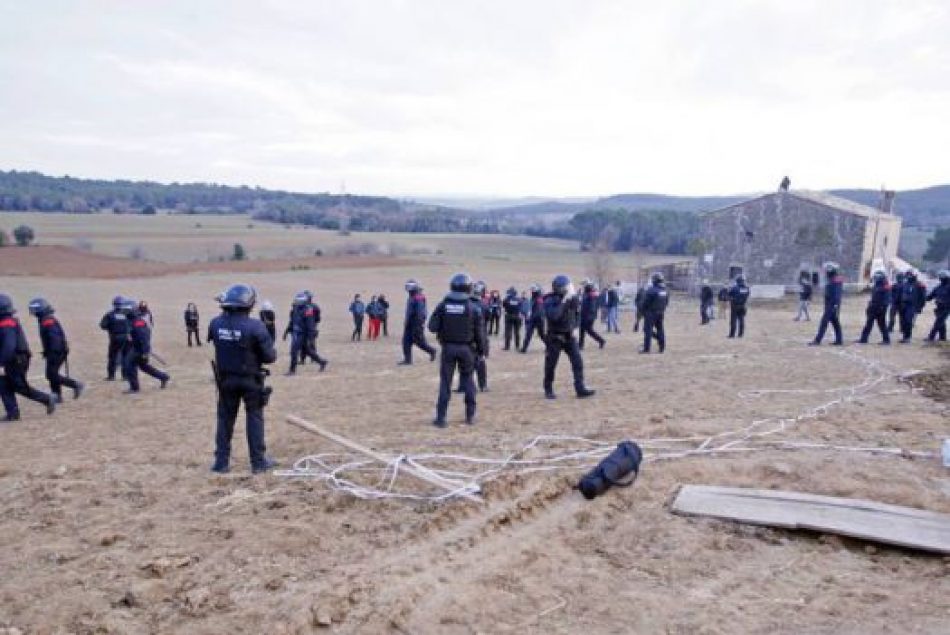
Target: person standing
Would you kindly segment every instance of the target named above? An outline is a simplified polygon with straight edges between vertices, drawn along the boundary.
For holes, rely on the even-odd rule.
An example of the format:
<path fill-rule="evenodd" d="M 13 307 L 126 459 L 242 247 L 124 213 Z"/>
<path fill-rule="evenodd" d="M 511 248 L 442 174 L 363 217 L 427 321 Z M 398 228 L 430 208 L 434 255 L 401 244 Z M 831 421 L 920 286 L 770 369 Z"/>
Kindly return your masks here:
<path fill-rule="evenodd" d="M 377 299 L 377 301 L 379 308 L 378 314 L 382 329 L 382 333 L 384 337 L 388 337 L 388 313 L 390 305 L 384 294 L 380 294 Z"/>
<path fill-rule="evenodd" d="M 935 316 L 934 323 L 926 341 L 930 342 L 934 342 L 938 337 L 940 341 L 947 341 L 947 329 L 946 325 L 947 319 L 950 314 L 950 270 L 944 269 L 938 273 L 939 284 L 926 297 L 926 301 L 934 301 L 935 305 Z"/>
<path fill-rule="evenodd" d="M 497 336 L 500 334 L 501 316 L 501 302 L 500 293 L 496 290 L 492 290 L 489 297 L 488 310 L 489 321 L 488 328 L 488 334 Z"/>
<path fill-rule="evenodd" d="M 706 280 L 703 281 L 700 291 L 700 303 L 701 325 L 709 324 L 713 316 L 714 296 L 712 289 Z"/>
<path fill-rule="evenodd" d="M 150 364 L 151 348 L 151 327 L 145 315 L 139 313 L 141 304 L 137 305 L 131 300 L 127 306 L 131 324 L 131 344 L 124 360 L 125 377 L 129 384 L 126 394 L 138 393 L 140 389 L 138 374 L 139 370 L 159 381 L 161 389 L 165 389 L 170 379 L 168 374 L 155 368 Z"/>
<path fill-rule="evenodd" d="M 824 308 L 818 331 L 810 345 L 816 346 L 821 344 L 829 323 L 833 328 L 836 335 L 832 345 L 843 346 L 843 335 L 839 318 L 843 295 L 843 279 L 839 274 L 838 264 L 831 262 L 825 264 L 826 282 L 824 293 Z"/>
<path fill-rule="evenodd" d="M 504 350 L 509 351 L 511 347 L 512 336 L 514 338 L 515 346 L 515 350 L 520 350 L 521 346 L 522 310 L 521 300 L 515 287 L 510 287 L 507 291 L 502 306 L 505 315 L 504 336 L 505 341 Z"/>
<path fill-rule="evenodd" d="M 583 283 L 583 296 L 580 305 L 580 320 L 579 349 L 583 351 L 586 334 L 596 341 L 601 349 L 605 346 L 605 341 L 594 329 L 597 316 L 597 309 L 599 302 L 599 295 L 593 282 L 587 279 Z"/>
<path fill-rule="evenodd" d="M 901 312 L 901 292 L 905 279 L 905 274 L 902 272 L 898 272 L 895 278 L 895 282 L 892 287 L 891 300 L 891 304 L 889 308 L 888 327 L 889 333 L 893 333 L 898 314 Z"/>
<path fill-rule="evenodd" d="M 263 323 L 248 316 L 256 301 L 256 291 L 250 286 L 239 284 L 228 289 L 221 304 L 223 313 L 212 320 L 209 326 L 208 340 L 215 346 L 215 379 L 218 389 L 214 462 L 210 471 L 217 473 L 227 473 L 230 469 L 230 456 L 233 431 L 240 405 L 243 400 L 246 417 L 246 432 L 252 473 L 256 474 L 268 471 L 277 466 L 277 462 L 266 455 L 263 409 L 269 401 L 271 390 L 264 382 L 267 372 L 262 366 L 276 361 L 274 341 Z"/>
<path fill-rule="evenodd" d="M 813 287 L 809 279 L 803 276 L 800 280 L 799 300 L 798 311 L 794 321 L 801 321 L 803 317 L 805 321 L 810 321 L 809 308 L 810 303 L 813 293 Z"/>
<path fill-rule="evenodd" d="M 106 381 L 114 381 L 117 368 L 123 367 L 124 359 L 128 349 L 131 329 L 128 313 L 125 308 L 126 300 L 123 296 L 115 296 L 112 301 L 113 309 L 105 314 L 100 321 L 100 328 L 108 333 L 107 372 Z"/>
<path fill-rule="evenodd" d="M 435 361 L 437 351 L 427 343 L 425 336 L 425 330 L 427 314 L 427 302 L 421 286 L 416 280 L 410 278 L 405 285 L 405 289 L 408 295 L 405 316 L 402 345 L 403 349 L 403 359 L 398 365 L 412 365 L 412 350 L 415 345 L 430 355 L 430 361 Z"/>
<path fill-rule="evenodd" d="M 724 283 L 719 290 L 717 297 L 719 305 L 719 310 L 718 312 L 721 319 L 725 319 L 726 314 L 729 307 L 729 292 L 730 284 Z"/>
<path fill-rule="evenodd" d="M 441 347 L 440 385 L 433 424 L 438 427 L 445 427 L 447 410 L 451 395 L 452 380 L 457 367 L 460 375 L 460 383 L 465 395 L 465 418 L 468 425 L 474 424 L 476 411 L 476 392 L 473 376 L 476 356 L 487 348 L 486 332 L 482 324 L 483 316 L 480 305 L 471 297 L 473 288 L 472 278 L 461 272 L 452 277 L 450 284 L 450 292 L 436 308 L 429 319 L 428 328 L 435 335 Z"/>
<path fill-rule="evenodd" d="M 54 308 L 49 302 L 42 298 L 34 298 L 29 304 L 29 312 L 37 318 L 41 342 L 43 347 L 43 356 L 46 361 L 45 375 L 50 385 L 51 391 L 57 403 L 62 403 L 62 385 L 73 390 L 73 399 L 79 399 L 84 387 L 82 383 L 71 378 L 68 374 L 68 363 L 66 376 L 60 375 L 60 368 L 67 363 L 69 348 L 65 332 L 58 320 L 54 316 Z"/>
<path fill-rule="evenodd" d="M 616 281 L 614 286 L 610 287 L 607 291 L 606 296 L 607 320 L 607 329 L 608 333 L 612 332 L 616 334 L 620 334 L 619 323 L 620 290 L 621 288 L 620 281 Z"/>
<path fill-rule="evenodd" d="M 5 411 L 5 422 L 20 420 L 20 413 L 16 397 L 17 393 L 31 400 L 45 405 L 49 416 L 55 412 L 55 400 L 53 396 L 33 388 L 28 382 L 27 374 L 29 369 L 31 353 L 25 334 L 16 316 L 16 310 L 10 297 L 5 294 L 0 294 L 0 369 L 4 371 L 0 375 L 0 400 L 3 404 Z"/>
<path fill-rule="evenodd" d="M 737 336 L 741 339 L 744 335 L 745 319 L 747 312 L 747 305 L 750 294 L 750 288 L 747 286 L 744 274 L 739 274 L 736 278 L 734 284 L 729 291 L 730 305 L 730 329 L 728 337 L 733 338 Z"/>
<path fill-rule="evenodd" d="M 925 285 L 918 280 L 917 272 L 913 270 L 906 271 L 904 283 L 897 292 L 901 294 L 899 321 L 902 335 L 901 344 L 910 343 L 917 314 L 921 313 L 926 303 L 927 294 Z"/>
<path fill-rule="evenodd" d="M 640 323 L 643 317 L 643 303 L 646 290 L 645 286 L 638 286 L 634 301 L 635 323 L 634 324 L 633 332 L 638 332 L 639 330 Z"/>
<path fill-rule="evenodd" d="M 379 338 L 381 322 L 380 317 L 380 308 L 377 296 L 372 296 L 370 301 L 366 308 L 366 314 L 369 320 L 367 336 L 369 340 L 375 340 Z"/>
<path fill-rule="evenodd" d="M 137 315 L 148 322 L 149 329 L 154 329 L 154 318 L 152 312 L 150 311 L 148 303 L 144 300 L 141 300 L 137 308 Z"/>
<path fill-rule="evenodd" d="M 666 345 L 664 319 L 669 300 L 668 292 L 665 285 L 665 280 L 662 272 L 654 272 L 651 277 L 651 286 L 645 291 L 643 301 L 644 325 L 644 343 L 639 352 L 646 354 L 650 353 L 652 338 L 657 340 L 659 353 L 663 353 Z"/>
<path fill-rule="evenodd" d="M 271 338 L 272 342 L 276 342 L 276 314 L 273 306 L 271 302 L 265 300 L 261 305 L 261 308 L 259 312 L 259 318 L 265 327 L 268 333 Z"/>
<path fill-rule="evenodd" d="M 577 327 L 580 306 L 580 302 L 568 276 L 562 274 L 555 277 L 552 282 L 552 291 L 544 296 L 543 301 L 544 311 L 547 322 L 547 335 L 544 368 L 543 387 L 546 399 L 557 399 L 553 389 L 556 368 L 562 352 L 566 354 L 571 364 L 575 391 L 578 398 L 588 398 L 597 392 L 585 386 L 583 361 L 574 331 Z"/>
<path fill-rule="evenodd" d="M 526 332 L 523 345 L 521 349 L 521 353 L 526 353 L 535 330 L 543 343 L 545 339 L 545 322 L 542 287 L 535 283 L 531 288 L 531 296 L 529 300 L 529 313 L 527 319 L 527 323 Z"/>
<path fill-rule="evenodd" d="M 359 341 L 361 340 L 364 317 L 366 312 L 366 307 L 362 300 L 360 294 L 355 294 L 354 298 L 349 307 L 349 311 L 352 316 L 354 324 L 354 329 L 351 337 L 351 341 Z"/>
<path fill-rule="evenodd" d="M 199 331 L 199 315 L 197 307 L 193 302 L 189 302 L 184 313 L 184 320 L 187 332 L 188 346 L 192 348 L 192 336 L 199 347 L 202 345 L 200 340 Z"/>
<path fill-rule="evenodd" d="M 887 329 L 886 321 L 888 308 L 891 302 L 891 290 L 885 272 L 879 270 L 873 274 L 872 279 L 873 285 L 870 299 L 866 311 L 866 322 L 860 337 L 856 342 L 860 344 L 867 344 L 873 326 L 876 322 L 882 335 L 882 344 L 889 345 L 890 341 L 889 333 Z"/>

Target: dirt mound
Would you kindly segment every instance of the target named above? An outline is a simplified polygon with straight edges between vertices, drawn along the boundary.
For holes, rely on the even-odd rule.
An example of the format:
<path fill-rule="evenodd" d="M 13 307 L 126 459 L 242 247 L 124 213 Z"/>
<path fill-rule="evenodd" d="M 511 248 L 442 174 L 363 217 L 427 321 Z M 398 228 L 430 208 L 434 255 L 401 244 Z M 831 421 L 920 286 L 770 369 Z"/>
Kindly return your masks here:
<path fill-rule="evenodd" d="M 914 387 L 919 388 L 925 396 L 939 402 L 950 402 L 950 363 L 944 367 L 929 371 L 916 374 L 909 378 L 910 381 Z"/>
<path fill-rule="evenodd" d="M 413 261 L 383 256 L 343 256 L 190 263 L 169 263 L 129 259 L 100 255 L 63 246 L 33 246 L 0 249 L 0 272 L 5 275 L 16 276 L 34 276 L 64 278 L 108 279 L 152 277 L 202 272 L 221 273 L 250 273 L 287 271 L 292 269 L 373 268 L 413 264 Z"/>

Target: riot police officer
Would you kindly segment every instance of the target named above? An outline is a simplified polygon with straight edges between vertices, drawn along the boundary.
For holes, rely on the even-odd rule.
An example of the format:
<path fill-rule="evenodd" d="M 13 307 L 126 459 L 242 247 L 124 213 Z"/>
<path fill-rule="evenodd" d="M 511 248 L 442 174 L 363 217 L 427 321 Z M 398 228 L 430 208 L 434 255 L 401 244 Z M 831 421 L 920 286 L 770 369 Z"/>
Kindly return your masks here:
<path fill-rule="evenodd" d="M 473 376 L 476 355 L 482 354 L 487 348 L 487 334 L 484 324 L 484 316 L 480 306 L 471 298 L 473 283 L 468 274 L 458 273 L 450 281 L 450 292 L 434 310 L 428 322 L 429 331 L 435 335 L 441 346 L 440 384 L 435 417 L 433 424 L 439 427 L 445 427 L 452 380 L 457 366 L 460 376 L 460 382 L 465 394 L 466 423 L 473 424 L 476 410 L 476 393 Z"/>
<path fill-rule="evenodd" d="M 170 378 L 168 374 L 150 365 L 151 347 L 151 327 L 146 315 L 141 310 L 141 305 L 137 304 L 133 300 L 127 299 L 123 308 L 126 310 L 131 325 L 130 344 L 126 352 L 124 363 L 124 375 L 129 384 L 128 394 L 138 393 L 140 389 L 138 377 L 138 370 L 158 380 L 162 389 L 166 388 Z"/>
<path fill-rule="evenodd" d="M 403 359 L 398 365 L 412 365 L 412 350 L 415 345 L 430 355 L 430 362 L 436 359 L 436 350 L 427 343 L 425 336 L 425 329 L 427 313 L 426 298 L 422 292 L 424 288 L 416 281 L 410 278 L 405 285 L 405 289 L 408 295 L 405 315 L 403 339 L 402 338 Z"/>
<path fill-rule="evenodd" d="M 265 300 L 262 304 L 259 313 L 259 319 L 264 325 L 273 342 L 276 342 L 276 314 L 273 306 L 271 302 Z"/>
<path fill-rule="evenodd" d="M 664 316 L 669 300 L 668 292 L 665 285 L 665 279 L 662 272 L 654 272 L 651 277 L 651 286 L 645 290 L 643 301 L 644 329 L 644 344 L 639 352 L 646 354 L 650 353 L 652 339 L 656 338 L 660 354 L 664 352 L 666 343 L 665 336 Z"/>
<path fill-rule="evenodd" d="M 833 345 L 843 346 L 843 334 L 839 319 L 839 315 L 843 296 L 843 279 L 839 274 L 838 264 L 830 262 L 825 264 L 826 282 L 824 292 L 824 307 L 818 331 L 814 340 L 809 344 L 815 346 L 820 345 L 829 324 L 833 327 L 835 334 Z"/>
<path fill-rule="evenodd" d="M 583 296 L 581 301 L 580 314 L 580 322 L 579 349 L 584 349 L 585 335 L 587 335 L 598 342 L 600 348 L 604 347 L 606 342 L 603 337 L 594 331 L 599 303 L 599 295 L 594 283 L 589 280 L 585 280 L 582 285 Z"/>
<path fill-rule="evenodd" d="M 879 270 L 874 272 L 872 279 L 873 284 L 870 299 L 866 311 L 866 322 L 860 337 L 856 342 L 860 344 L 867 344 L 873 325 L 877 322 L 882 338 L 882 344 L 890 345 L 890 338 L 886 323 L 887 311 L 891 301 L 891 290 L 885 272 Z"/>
<path fill-rule="evenodd" d="M 100 328 L 108 333 L 109 339 L 107 357 L 107 381 L 114 381 L 116 369 L 123 366 L 125 357 L 129 347 L 131 328 L 128 313 L 125 309 L 126 300 L 122 295 L 114 297 L 112 303 L 113 309 L 105 314 L 100 321 Z"/>
<path fill-rule="evenodd" d="M 583 362 L 574 332 L 577 327 L 579 312 L 579 299 L 568 276 L 562 274 L 555 277 L 552 282 L 552 291 L 544 296 L 543 301 L 544 311 L 547 322 L 547 333 L 543 386 L 546 398 L 556 399 L 553 387 L 556 367 L 562 352 L 566 353 L 570 361 L 573 373 L 575 392 L 580 399 L 594 395 L 595 391 L 587 388 L 584 381 Z"/>
<path fill-rule="evenodd" d="M 903 285 L 905 276 L 903 272 L 898 272 L 895 278 L 895 282 L 891 290 L 891 303 L 888 314 L 888 322 L 887 326 L 889 333 L 893 333 L 894 328 L 897 321 L 897 316 L 900 312 L 901 307 L 900 303 L 901 295 L 900 290 Z"/>
<path fill-rule="evenodd" d="M 905 279 L 903 285 L 896 291 L 901 297 L 900 301 L 899 322 L 902 338 L 899 343 L 905 344 L 911 341 L 916 316 L 921 313 L 926 302 L 927 291 L 925 285 L 917 279 L 917 271 L 910 270 L 905 273 Z"/>
<path fill-rule="evenodd" d="M 211 471 L 226 474 L 229 470 L 232 435 L 239 407 L 243 399 L 246 415 L 246 432 L 252 473 L 261 473 L 271 469 L 278 464 L 266 455 L 263 408 L 267 405 L 271 392 L 264 382 L 267 372 L 262 365 L 274 363 L 276 356 L 273 340 L 263 323 L 248 316 L 256 301 L 256 291 L 250 286 L 238 284 L 229 288 L 221 305 L 223 313 L 213 319 L 209 327 L 209 339 L 215 347 L 215 379 L 218 389 L 217 420 L 215 443 L 215 458 Z"/>
<path fill-rule="evenodd" d="M 30 349 L 23 329 L 15 315 L 16 311 L 10 297 L 0 293 L 0 366 L 3 372 L 0 376 L 0 397 L 6 412 L 4 421 L 15 421 L 21 419 L 16 397 L 16 393 L 45 405 L 47 409 L 47 414 L 52 415 L 55 410 L 55 401 L 53 396 L 35 389 L 28 384 L 27 376 L 31 355 Z"/>
<path fill-rule="evenodd" d="M 502 308 L 505 314 L 504 329 L 504 337 L 505 341 L 504 350 L 510 350 L 512 336 L 514 339 L 516 351 L 521 348 L 521 331 L 523 319 L 522 310 L 522 302 L 515 287 L 511 287 L 506 291 L 506 296 L 502 303 Z"/>
<path fill-rule="evenodd" d="M 543 343 L 545 339 L 545 324 L 542 286 L 535 284 L 531 286 L 530 309 L 527 320 L 527 327 L 523 345 L 521 349 L 521 353 L 526 353 L 535 330 Z"/>
<path fill-rule="evenodd" d="M 62 385 L 72 389 L 74 399 L 78 399 L 83 390 L 83 384 L 68 376 L 68 365 L 66 376 L 60 376 L 60 369 L 67 361 L 69 349 L 65 332 L 58 320 L 54 316 L 54 308 L 49 302 L 42 298 L 34 298 L 29 304 L 29 312 L 37 318 L 44 357 L 46 361 L 45 375 L 50 385 L 51 391 L 58 403 L 62 403 Z"/>
<path fill-rule="evenodd" d="M 289 324 L 284 334 L 284 340 L 289 332 L 292 336 L 292 340 L 290 356 L 290 367 L 287 374 L 291 375 L 295 374 L 298 362 L 307 358 L 311 359 L 319 365 L 322 373 L 328 364 L 327 360 L 321 357 L 316 351 L 316 340 L 318 336 L 318 325 L 321 320 L 320 308 L 312 302 L 312 294 L 308 291 L 302 291 L 295 296 Z"/>
<path fill-rule="evenodd" d="M 941 341 L 947 341 L 947 330 L 946 325 L 947 319 L 950 314 L 950 270 L 944 269 L 938 273 L 939 284 L 928 294 L 926 300 L 935 302 L 935 318 L 934 323 L 926 341 L 931 342 L 938 338 Z"/>
<path fill-rule="evenodd" d="M 730 309 L 730 328 L 728 337 L 733 338 L 737 336 L 741 339 L 744 335 L 745 317 L 747 313 L 747 305 L 750 294 L 750 288 L 747 286 L 745 276 L 740 274 L 736 277 L 735 282 L 729 291 Z"/>

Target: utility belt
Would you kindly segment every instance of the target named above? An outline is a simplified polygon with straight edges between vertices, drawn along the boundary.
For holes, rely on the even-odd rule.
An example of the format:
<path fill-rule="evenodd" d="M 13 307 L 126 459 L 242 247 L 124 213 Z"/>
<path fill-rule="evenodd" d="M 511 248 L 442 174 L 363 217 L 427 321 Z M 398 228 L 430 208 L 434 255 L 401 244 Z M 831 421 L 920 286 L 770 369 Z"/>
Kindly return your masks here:
<path fill-rule="evenodd" d="M 211 364 L 214 380 L 219 392 L 223 391 L 226 380 L 231 377 L 247 378 L 254 379 L 259 391 L 259 397 L 261 408 L 266 407 L 269 403 L 273 391 L 272 387 L 265 384 L 266 378 L 270 375 L 270 371 L 265 368 L 259 368 L 255 373 L 224 373 L 220 372 L 215 361 L 212 359 Z"/>

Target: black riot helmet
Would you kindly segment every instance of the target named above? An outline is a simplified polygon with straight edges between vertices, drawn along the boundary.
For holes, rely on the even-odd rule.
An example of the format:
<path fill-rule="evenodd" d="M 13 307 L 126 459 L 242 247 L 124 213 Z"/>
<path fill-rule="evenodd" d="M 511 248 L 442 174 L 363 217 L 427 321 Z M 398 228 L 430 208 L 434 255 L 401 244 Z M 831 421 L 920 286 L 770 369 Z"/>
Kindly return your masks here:
<path fill-rule="evenodd" d="M 950 282 L 950 270 L 944 269 L 938 272 L 938 278 L 940 282 L 945 284 Z"/>
<path fill-rule="evenodd" d="M 534 283 L 536 284 L 532 284 L 530 288 L 532 295 L 542 294 L 542 288 L 540 284 Z"/>
<path fill-rule="evenodd" d="M 567 275 L 559 274 L 552 280 L 552 291 L 556 294 L 562 296 L 566 295 L 571 285 L 571 280 Z"/>
<path fill-rule="evenodd" d="M 482 299 L 486 293 L 487 287 L 486 283 L 480 279 L 472 285 L 472 297 L 478 299 Z"/>
<path fill-rule="evenodd" d="M 410 279 L 405 283 L 404 287 L 407 292 L 411 294 L 421 291 L 422 289 L 421 285 L 414 279 Z"/>
<path fill-rule="evenodd" d="M 872 280 L 876 283 L 881 283 L 885 281 L 887 277 L 885 272 L 882 270 L 876 270 L 872 276 Z"/>
<path fill-rule="evenodd" d="M 746 277 L 742 274 L 738 274 L 740 275 L 737 275 L 736 280 L 735 280 L 738 285 L 745 285 L 746 281 Z"/>
<path fill-rule="evenodd" d="M 507 289 L 506 294 L 509 296 L 516 296 L 518 292 L 517 293 L 517 289 L 513 286 L 512 286 Z"/>
<path fill-rule="evenodd" d="M 39 297 L 30 301 L 28 307 L 30 314 L 40 318 L 54 313 L 54 308 L 46 299 Z"/>
<path fill-rule="evenodd" d="M 651 281 L 655 284 L 660 284 L 664 283 L 665 279 L 664 274 L 658 271 L 653 273 L 651 277 Z"/>
<path fill-rule="evenodd" d="M 242 284 L 237 284 L 228 288 L 221 303 L 221 307 L 226 310 L 239 311 L 250 311 L 256 302 L 256 292 L 254 288 L 248 285 Z"/>
<path fill-rule="evenodd" d="M 829 277 L 832 277 L 838 274 L 839 267 L 837 263 L 833 262 L 827 262 L 824 266 L 824 270 Z"/>
<path fill-rule="evenodd" d="M 12 300 L 8 295 L 4 294 L 0 294 L 0 317 L 10 317 L 16 313 Z"/>
<path fill-rule="evenodd" d="M 125 303 L 125 299 L 122 295 L 117 295 L 112 299 L 112 304 L 115 309 L 121 309 Z"/>
<path fill-rule="evenodd" d="M 471 295 L 473 287 L 473 280 L 467 273 L 457 273 L 450 279 L 450 290 L 454 292 L 459 292 Z"/>

